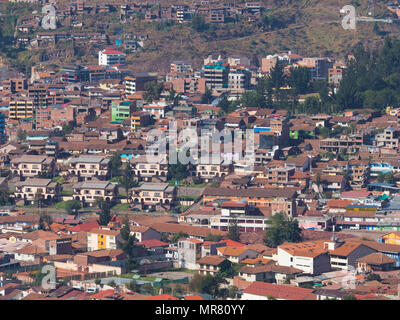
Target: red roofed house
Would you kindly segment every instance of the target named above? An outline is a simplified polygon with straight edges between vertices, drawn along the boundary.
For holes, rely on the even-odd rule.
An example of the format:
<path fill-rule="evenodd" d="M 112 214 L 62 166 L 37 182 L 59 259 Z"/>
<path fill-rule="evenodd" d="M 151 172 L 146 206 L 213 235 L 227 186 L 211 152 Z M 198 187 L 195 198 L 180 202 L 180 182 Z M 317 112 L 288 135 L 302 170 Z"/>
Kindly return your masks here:
<path fill-rule="evenodd" d="M 243 294 L 240 300 L 268 300 L 272 297 L 278 300 L 316 300 L 316 296 L 313 292 L 313 289 L 302 288 L 298 287 L 294 287 L 287 285 L 280 285 L 269 283 L 256 281 L 243 290 Z"/>
<path fill-rule="evenodd" d="M 97 221 L 95 221 L 97 220 L 81 224 L 68 229 L 68 233 L 70 234 L 74 234 L 80 232 L 87 232 L 91 230 L 99 228 L 99 225 Z"/>
<path fill-rule="evenodd" d="M 126 54 L 117 50 L 110 48 L 108 48 L 101 51 L 99 51 L 99 65 L 108 66 L 110 66 L 118 64 L 124 65 L 125 63 Z"/>
<path fill-rule="evenodd" d="M 166 294 L 163 294 L 159 295 L 153 296 L 143 299 L 146 300 L 179 300 L 179 299 L 170 295 Z"/>

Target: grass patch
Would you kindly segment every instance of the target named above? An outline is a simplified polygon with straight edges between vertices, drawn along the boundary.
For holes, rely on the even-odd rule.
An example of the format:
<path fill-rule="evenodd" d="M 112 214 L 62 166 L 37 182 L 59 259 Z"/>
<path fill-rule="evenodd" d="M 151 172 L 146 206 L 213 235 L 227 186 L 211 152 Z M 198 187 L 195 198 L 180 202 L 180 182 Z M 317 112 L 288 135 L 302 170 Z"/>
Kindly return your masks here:
<path fill-rule="evenodd" d="M 119 203 L 121 204 L 117 204 L 110 209 L 114 210 L 129 210 L 130 208 L 130 204 L 128 203 Z"/>
<path fill-rule="evenodd" d="M 61 201 L 59 202 L 58 202 L 51 206 L 53 208 L 65 210 L 66 208 L 67 201 Z"/>
<path fill-rule="evenodd" d="M 61 176 L 57 176 L 59 177 L 54 177 L 52 180 L 52 182 L 56 182 L 60 184 L 64 184 L 65 182 L 65 178 Z"/>

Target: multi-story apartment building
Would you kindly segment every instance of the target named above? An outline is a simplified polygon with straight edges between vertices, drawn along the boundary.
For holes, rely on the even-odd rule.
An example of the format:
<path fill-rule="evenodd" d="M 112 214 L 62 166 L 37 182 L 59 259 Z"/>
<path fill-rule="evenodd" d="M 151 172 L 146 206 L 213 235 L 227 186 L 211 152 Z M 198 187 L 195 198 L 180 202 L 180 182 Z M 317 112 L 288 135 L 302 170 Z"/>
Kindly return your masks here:
<path fill-rule="evenodd" d="M 145 183 L 138 187 L 132 189 L 132 197 L 133 205 L 139 205 L 143 208 L 151 208 L 164 207 L 169 209 L 175 205 L 176 197 L 176 189 L 174 186 L 170 186 L 166 183 Z"/>
<path fill-rule="evenodd" d="M 99 63 L 97 63 L 101 66 L 110 66 L 119 64 L 124 65 L 125 63 L 126 54 L 117 50 L 110 48 L 108 48 L 101 51 L 99 51 L 98 55 Z"/>
<path fill-rule="evenodd" d="M 357 190 L 364 188 L 367 184 L 369 180 L 370 172 L 370 168 L 368 165 L 362 164 L 358 164 L 360 165 L 353 164 L 352 167 L 352 176 L 350 181 L 350 185 L 352 189 Z"/>
<path fill-rule="evenodd" d="M 328 58 L 324 58 L 306 57 L 308 58 L 304 58 L 300 61 L 298 61 L 298 65 L 301 66 L 306 67 L 310 69 L 311 75 L 313 80 L 322 79 L 327 79 L 328 77 L 328 70 L 333 67 L 333 61 L 332 61 Z"/>
<path fill-rule="evenodd" d="M 10 99 L 9 104 L 9 118 L 14 119 L 24 119 L 33 118 L 35 114 L 35 109 L 34 102 L 32 99 L 25 97 L 15 97 Z"/>
<path fill-rule="evenodd" d="M 329 68 L 328 71 L 328 82 L 335 85 L 336 86 L 338 86 L 343 76 L 343 68 L 333 66 L 333 68 Z"/>
<path fill-rule="evenodd" d="M 228 76 L 228 89 L 232 91 L 239 92 L 244 92 L 244 91 L 249 89 L 250 88 L 250 84 L 251 74 L 247 69 L 243 68 L 232 68 L 231 66 Z"/>
<path fill-rule="evenodd" d="M 61 82 L 70 83 L 77 83 L 82 82 L 89 81 L 89 69 L 79 65 L 74 65 L 70 66 L 64 66 L 61 70 Z"/>
<path fill-rule="evenodd" d="M 214 216 L 209 218 L 210 224 L 209 224 L 210 228 L 222 231 L 228 231 L 232 223 L 237 223 L 238 229 L 239 227 L 239 232 L 253 232 L 264 231 L 267 229 L 270 222 L 270 218 L 265 216 L 240 215 L 234 216 L 224 216 Z"/>
<path fill-rule="evenodd" d="M 55 162 L 54 158 L 50 157 L 43 156 L 37 155 L 24 155 L 20 157 L 11 160 L 11 170 L 13 175 L 17 175 L 21 177 L 38 177 L 40 174 L 45 173 L 51 176 L 55 175 L 54 174 L 55 166 Z"/>
<path fill-rule="evenodd" d="M 158 181 L 166 181 L 168 173 L 168 162 L 166 158 L 162 160 L 157 163 L 149 163 L 146 158 L 146 156 L 141 156 L 137 158 L 132 158 L 130 161 L 134 176 L 138 178 L 138 180 L 151 181 L 155 182 Z"/>
<path fill-rule="evenodd" d="M 158 103 L 154 104 L 144 105 L 142 109 L 142 111 L 150 113 L 150 114 L 155 116 L 156 119 L 163 118 L 165 117 L 165 115 L 169 108 L 169 104 L 167 102 L 163 101 L 159 101 Z"/>
<path fill-rule="evenodd" d="M 186 73 L 191 72 L 193 71 L 192 66 L 190 62 L 180 61 L 175 61 L 170 64 L 170 72 L 173 73 Z"/>
<path fill-rule="evenodd" d="M 131 117 L 131 116 L 136 110 L 136 102 L 134 101 L 121 101 L 117 100 L 112 102 L 111 110 L 112 116 L 112 122 L 122 122 L 127 119 Z"/>
<path fill-rule="evenodd" d="M 243 189 L 214 188 L 207 187 L 203 193 L 203 203 L 208 203 L 220 199 L 228 199 L 236 202 L 245 200 L 250 205 L 257 207 L 269 207 L 272 213 L 276 213 L 281 211 L 285 211 L 290 215 L 296 215 L 296 201 L 295 203 L 296 192 L 290 188 L 282 189 L 253 188 Z"/>
<path fill-rule="evenodd" d="M 90 155 L 83 155 L 78 157 L 71 159 L 69 163 L 70 167 L 68 170 L 69 173 L 85 180 L 91 180 L 95 178 L 102 180 L 106 180 L 109 176 L 110 164 L 110 159 L 106 158 L 102 156 Z"/>
<path fill-rule="evenodd" d="M 263 172 L 258 175 L 257 174 L 257 178 L 265 179 L 267 180 L 269 184 L 286 184 L 290 182 L 291 181 L 291 177 L 295 172 L 295 168 L 290 166 L 276 166 L 274 167 L 267 167 L 263 168 Z"/>
<path fill-rule="evenodd" d="M 49 179 L 29 178 L 24 181 L 20 181 L 16 183 L 15 188 L 14 196 L 17 201 L 23 199 L 27 203 L 33 203 L 39 199 L 44 202 L 49 203 L 53 201 L 57 201 L 60 191 L 60 187 L 58 183 L 54 182 Z"/>
<path fill-rule="evenodd" d="M 383 133 L 375 135 L 374 145 L 378 147 L 382 147 L 397 148 L 399 147 L 400 131 L 395 129 L 391 127 L 389 127 L 385 129 Z"/>
<path fill-rule="evenodd" d="M 223 159 L 221 159 L 217 162 L 213 161 L 210 161 L 210 163 L 202 164 L 196 164 L 195 169 L 192 173 L 193 175 L 202 180 L 205 182 L 209 182 L 211 180 L 215 178 L 222 178 L 228 175 L 232 170 L 232 165 L 226 164 L 225 164 Z"/>
<path fill-rule="evenodd" d="M 87 250 L 90 251 L 100 250 L 117 249 L 117 243 L 120 238 L 120 232 L 116 230 L 100 229 L 93 229 L 87 233 Z"/>
<path fill-rule="evenodd" d="M 327 152 L 331 152 L 335 153 L 345 151 L 350 153 L 351 152 L 355 152 L 356 150 L 356 143 L 354 140 L 350 139 L 346 136 L 342 136 L 339 138 L 328 138 L 320 140 L 320 149 L 321 149 Z"/>
<path fill-rule="evenodd" d="M 145 127 L 151 124 L 151 118 L 149 113 L 143 112 L 135 112 L 131 113 L 131 130 L 133 131 L 137 131 L 139 128 L 144 127 Z"/>
<path fill-rule="evenodd" d="M 178 268 L 185 268 L 189 269 L 194 270 L 198 269 L 198 265 L 197 261 L 201 258 L 202 252 L 202 241 L 197 239 L 188 239 L 182 240 L 179 241 L 177 250 L 178 252 L 178 257 L 177 262 Z"/>
<path fill-rule="evenodd" d="M 207 64 L 203 66 L 203 73 L 206 80 L 206 85 L 209 89 L 214 90 L 212 89 L 218 90 L 227 89 L 228 85 L 229 65 L 220 61 L 215 62 Z"/>
<path fill-rule="evenodd" d="M 89 206 L 93 206 L 97 198 L 100 198 L 109 203 L 114 203 L 117 198 L 118 193 L 116 184 L 108 182 L 98 181 L 86 181 L 75 184 L 73 187 L 73 198 L 78 201 L 81 201 L 84 205 L 88 204 Z"/>
<path fill-rule="evenodd" d="M 157 81 L 157 77 L 156 74 L 148 73 L 137 73 L 132 76 L 128 76 L 124 78 L 125 88 L 125 94 L 128 95 L 132 95 L 136 93 L 138 91 L 144 91 L 145 89 L 145 84 L 152 81 Z"/>
<path fill-rule="evenodd" d="M 28 89 L 28 83 L 27 79 L 21 78 L 14 78 L 12 79 L 8 79 L 3 81 L 3 89 L 5 92 L 12 93 L 16 93 L 22 91 L 24 91 Z"/>
<path fill-rule="evenodd" d="M 35 85 L 30 85 L 28 91 L 28 95 L 33 101 L 34 107 L 42 106 L 46 106 L 47 104 L 47 100 L 48 86 L 43 84 L 39 84 Z"/>

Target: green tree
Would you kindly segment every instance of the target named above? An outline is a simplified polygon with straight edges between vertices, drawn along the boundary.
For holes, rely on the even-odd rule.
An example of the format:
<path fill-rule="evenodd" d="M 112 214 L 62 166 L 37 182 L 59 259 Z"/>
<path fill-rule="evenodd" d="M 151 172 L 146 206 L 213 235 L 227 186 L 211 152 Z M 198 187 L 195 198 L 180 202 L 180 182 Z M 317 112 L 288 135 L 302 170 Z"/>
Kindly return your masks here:
<path fill-rule="evenodd" d="M 8 190 L 4 188 L 0 188 L 0 205 L 3 206 L 8 205 L 13 203 L 13 201 Z"/>
<path fill-rule="evenodd" d="M 187 178 L 189 173 L 188 174 L 187 166 L 179 162 L 179 159 L 177 164 L 169 164 L 168 167 L 168 175 L 170 179 L 179 181 L 184 179 Z"/>
<path fill-rule="evenodd" d="M 138 186 L 138 182 L 134 180 L 134 176 L 133 173 L 132 168 L 129 162 L 128 161 L 123 172 L 123 174 L 121 178 L 120 179 L 120 185 L 124 188 L 128 198 L 129 198 L 129 192 L 131 188 Z"/>
<path fill-rule="evenodd" d="M 43 193 L 41 189 L 37 189 L 37 191 L 34 196 L 34 200 L 35 204 L 37 207 L 41 207 L 43 200 Z"/>
<path fill-rule="evenodd" d="M 228 239 L 235 241 L 240 241 L 240 233 L 238 225 L 237 219 L 231 219 L 230 226 L 229 224 L 228 231 L 228 236 L 227 234 Z"/>
<path fill-rule="evenodd" d="M 113 154 L 110 160 L 110 164 L 111 178 L 119 175 L 120 169 L 122 167 L 122 163 L 121 156 L 119 152 L 117 152 Z"/>
<path fill-rule="evenodd" d="M 18 129 L 17 134 L 17 138 L 18 142 L 20 142 L 21 143 L 26 141 L 27 133 L 23 130 L 22 129 Z"/>
<path fill-rule="evenodd" d="M 76 200 L 67 200 L 65 204 L 65 209 L 68 214 L 77 214 L 79 209 L 82 207 L 80 202 Z"/>
<path fill-rule="evenodd" d="M 153 287 L 150 283 L 146 283 L 142 285 L 141 284 L 141 289 L 143 289 L 146 293 L 151 294 L 154 288 Z"/>
<path fill-rule="evenodd" d="M 220 295 L 220 286 L 227 283 L 227 281 L 222 278 L 223 277 L 217 276 L 206 275 L 204 276 L 196 273 L 189 283 L 189 287 L 192 292 L 211 294 L 214 297 L 219 297 Z"/>
<path fill-rule="evenodd" d="M 380 281 L 382 280 L 380 276 L 378 274 L 374 273 L 370 273 L 370 275 L 369 273 L 365 280 L 368 281 Z"/>
<path fill-rule="evenodd" d="M 98 221 L 100 225 L 105 226 L 107 226 L 111 219 L 111 208 L 110 203 L 99 197 L 97 197 L 95 201 L 95 202 L 97 206 L 101 211 L 99 221 Z"/>
<path fill-rule="evenodd" d="M 237 297 L 238 287 L 234 286 L 229 286 L 228 289 L 228 297 L 232 299 L 235 299 Z"/>
<path fill-rule="evenodd" d="M 357 300 L 355 296 L 350 294 L 346 295 L 344 295 L 343 298 L 343 300 Z"/>
<path fill-rule="evenodd" d="M 180 231 L 178 233 L 174 234 L 170 241 L 172 243 L 176 243 L 178 242 L 180 238 L 187 238 L 189 235 L 186 233 L 184 233 Z"/>
<path fill-rule="evenodd" d="M 272 216 L 270 225 L 266 232 L 265 238 L 265 242 L 267 246 L 275 248 L 286 241 L 289 242 L 298 242 L 302 240 L 301 234 L 301 230 L 298 225 L 297 221 L 290 217 L 284 212 L 280 212 Z"/>
<path fill-rule="evenodd" d="M 304 94 L 307 93 L 311 79 L 311 74 L 309 68 L 303 67 L 294 67 L 290 68 L 290 75 L 288 80 L 291 87 L 295 89 L 296 93 L 300 94 Z"/>
<path fill-rule="evenodd" d="M 39 221 L 39 225 L 38 229 L 41 230 L 48 230 L 50 225 L 52 224 L 52 219 L 50 215 L 43 213 L 40 216 Z"/>
<path fill-rule="evenodd" d="M 198 14 L 194 14 L 192 18 L 191 26 L 194 31 L 199 32 L 203 32 L 207 30 L 209 26 L 205 21 L 205 20 L 203 16 Z"/>
<path fill-rule="evenodd" d="M 218 275 L 222 277 L 223 278 L 232 278 L 237 275 L 237 268 L 235 268 L 236 264 L 235 265 L 230 262 L 229 260 L 225 260 L 219 265 L 220 271 L 219 269 Z M 241 264 L 240 268 L 242 266 Z"/>
<path fill-rule="evenodd" d="M 151 103 L 151 102 L 159 100 L 161 96 L 161 94 L 164 88 L 163 84 L 155 80 L 155 81 L 146 82 L 144 87 L 145 91 L 143 95 L 143 97 L 147 103 Z"/>
<path fill-rule="evenodd" d="M 118 248 L 124 252 L 126 256 L 125 268 L 129 271 L 137 267 L 138 265 L 136 258 L 142 254 L 143 254 L 143 247 L 136 245 L 137 241 L 136 237 L 132 234 L 130 232 L 129 222 L 128 219 L 125 219 L 122 228 L 120 232 L 121 240 L 118 240 L 117 243 Z"/>
<path fill-rule="evenodd" d="M 247 91 L 242 94 L 242 96 L 240 100 L 241 105 L 246 108 L 254 107 L 261 108 L 266 108 L 266 106 L 267 106 L 265 97 L 258 91 Z"/>
<path fill-rule="evenodd" d="M 130 234 L 131 233 L 130 228 L 130 224 L 128 218 L 125 218 L 122 225 L 120 232 L 120 233 L 122 240 L 127 241 L 129 240 Z"/>
<path fill-rule="evenodd" d="M 73 125 L 70 123 L 66 123 L 68 124 L 63 124 L 62 129 L 62 134 L 64 137 L 67 133 L 68 134 L 72 133 L 73 129 Z"/>
<path fill-rule="evenodd" d="M 211 241 L 218 242 L 222 239 L 222 236 L 214 234 L 211 233 L 211 232 L 206 236 L 205 240 L 207 241 Z"/>
<path fill-rule="evenodd" d="M 221 115 L 230 113 L 231 112 L 235 110 L 235 108 L 232 103 L 229 102 L 226 96 L 224 96 L 219 102 L 217 106 L 220 108 L 221 108 Z"/>
<path fill-rule="evenodd" d="M 213 99 L 212 92 L 208 87 L 209 86 L 206 86 L 204 94 L 202 95 L 201 102 L 203 104 L 209 104 L 211 103 Z"/>
<path fill-rule="evenodd" d="M 128 289 L 134 292 L 140 292 L 140 285 L 134 280 L 133 279 L 130 283 L 129 282 L 127 286 L 128 288 Z"/>

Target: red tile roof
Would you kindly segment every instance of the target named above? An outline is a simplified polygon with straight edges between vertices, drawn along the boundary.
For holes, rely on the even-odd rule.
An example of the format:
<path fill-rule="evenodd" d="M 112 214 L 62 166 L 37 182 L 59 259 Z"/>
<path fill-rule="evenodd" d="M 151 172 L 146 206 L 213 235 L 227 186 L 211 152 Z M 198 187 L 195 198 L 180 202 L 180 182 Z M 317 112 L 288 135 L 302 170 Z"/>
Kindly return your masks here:
<path fill-rule="evenodd" d="M 242 247 L 246 245 L 239 242 L 228 239 L 225 240 L 221 240 L 220 243 L 226 243 L 226 246 L 237 247 Z"/>
<path fill-rule="evenodd" d="M 244 289 L 243 293 L 253 294 L 251 295 L 265 296 L 263 297 L 270 296 L 278 299 L 289 300 L 315 300 L 316 296 L 313 293 L 313 289 L 302 288 L 285 285 L 280 285 L 269 283 L 255 281 L 245 289 Z"/>
<path fill-rule="evenodd" d="M 166 294 L 163 294 L 159 295 L 153 296 L 143 299 L 146 300 L 179 300 L 179 299 L 170 295 Z"/>
<path fill-rule="evenodd" d="M 183 299 L 186 300 L 204 300 L 203 297 L 202 297 L 199 295 L 192 295 L 188 296 L 184 296 Z"/>
<path fill-rule="evenodd" d="M 99 228 L 99 225 L 97 221 L 93 221 L 85 223 L 78 225 L 77 225 L 69 229 L 68 230 L 68 231 L 75 232 L 85 232 L 89 231 L 93 229 Z"/>
<path fill-rule="evenodd" d="M 143 241 L 138 243 L 138 244 L 142 244 L 144 245 L 146 249 L 151 248 L 158 247 L 162 247 L 167 246 L 170 244 L 154 239 L 150 239 L 152 240 L 143 240 Z"/>

